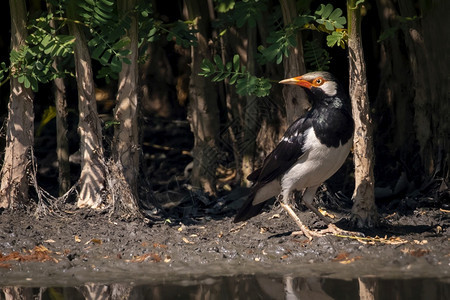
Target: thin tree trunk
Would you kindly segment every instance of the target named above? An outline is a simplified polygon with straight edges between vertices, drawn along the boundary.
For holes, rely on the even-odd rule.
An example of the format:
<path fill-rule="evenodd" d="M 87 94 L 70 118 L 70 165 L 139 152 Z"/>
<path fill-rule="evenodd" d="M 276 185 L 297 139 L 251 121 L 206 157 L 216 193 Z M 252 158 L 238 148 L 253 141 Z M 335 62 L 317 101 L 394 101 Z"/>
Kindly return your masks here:
<path fill-rule="evenodd" d="M 138 46 L 137 19 L 135 13 L 131 13 L 135 6 L 136 0 L 120 0 L 118 3 L 118 10 L 122 18 L 128 14 L 131 19 L 131 24 L 127 34 L 130 40 L 129 49 L 132 51 L 129 57 L 131 64 L 122 63 L 122 69 L 119 75 L 119 84 L 117 96 L 117 105 L 115 111 L 115 120 L 120 123 L 115 129 L 115 134 L 113 146 L 113 157 L 129 186 L 131 193 L 130 197 L 125 197 L 120 200 L 130 209 L 134 211 L 138 211 L 138 206 L 137 202 L 138 196 L 138 190 L 137 186 L 139 173 L 139 148 L 138 115 L 138 99 L 137 95 L 138 83 L 138 65 L 137 61 L 138 55 Z"/>
<path fill-rule="evenodd" d="M 198 44 L 197 47 L 191 47 L 191 74 L 189 92 L 189 101 L 188 118 L 194 137 L 194 147 L 193 152 L 194 162 L 191 181 L 194 186 L 201 187 L 206 193 L 215 194 L 216 190 L 215 185 L 215 174 L 217 163 L 217 148 L 216 141 L 219 131 L 219 114 L 217 102 L 217 95 L 211 82 L 207 79 L 198 75 L 201 71 L 201 63 L 204 58 L 210 57 L 210 52 L 208 46 L 208 37 L 207 33 L 208 25 L 207 1 L 185 1 L 187 9 L 187 15 L 190 20 L 196 19 L 196 28 L 198 31 L 196 34 Z"/>
<path fill-rule="evenodd" d="M 57 150 L 58 170 L 59 196 L 64 195 L 69 190 L 71 185 L 70 174 L 69 152 L 69 148 L 67 136 L 68 129 L 67 120 L 67 109 L 66 90 L 64 78 L 56 78 L 54 81 L 54 89 L 56 113 Z M 60 59 L 54 58 L 53 67 L 57 70 Z"/>
<path fill-rule="evenodd" d="M 243 176 L 242 181 L 245 186 L 249 186 L 252 184 L 247 180 L 247 176 L 254 170 L 254 158 L 256 147 L 256 142 L 258 126 L 257 122 L 258 110 L 256 99 L 256 96 L 247 96 L 246 98 L 245 115 L 243 135 L 243 142 L 241 146 L 243 146 L 242 153 L 242 165 L 241 167 Z M 248 39 L 247 46 L 247 71 L 251 74 L 256 74 L 256 66 L 255 68 L 256 60 L 257 45 L 256 36 L 257 36 L 256 27 L 252 27 L 247 23 L 247 35 Z"/>
<path fill-rule="evenodd" d="M 30 150 L 34 142 L 34 127 L 33 94 L 30 88 L 25 88 L 12 73 L 10 84 L 11 91 L 8 107 L 8 115 L 6 137 L 6 144 L 4 162 L 1 171 L 0 202 L 0 207 L 5 208 L 13 208 L 19 202 L 23 203 L 28 202 L 28 178 L 27 174 L 30 164 Z M 26 5 L 24 0 L 10 0 L 9 2 L 11 17 L 11 49 L 17 51 L 24 45 L 27 34 L 26 27 Z"/>
<path fill-rule="evenodd" d="M 284 85 L 282 89 L 283 97 L 286 104 L 286 117 L 288 126 L 294 122 L 299 117 L 303 115 L 310 106 L 308 99 L 304 90 L 292 85 Z M 289 78 L 299 76 L 306 72 L 303 56 L 303 51 L 301 33 L 300 30 L 297 34 L 297 47 L 289 49 L 289 56 L 283 60 L 285 78 Z M 287 26 L 292 23 L 297 15 L 296 4 L 295 0 L 280 0 L 282 11 L 284 24 Z"/>
<path fill-rule="evenodd" d="M 87 207 L 98 208 L 102 201 L 102 193 L 105 187 L 105 166 L 102 142 L 102 133 L 101 122 L 97 112 L 95 97 L 95 89 L 90 56 L 86 41 L 83 32 L 79 26 L 73 22 L 68 23 L 70 34 L 75 37 L 74 50 L 76 76 L 77 80 L 79 118 L 78 130 L 80 137 L 81 169 L 80 182 L 80 191 L 77 203 L 77 207 Z M 74 0 L 69 5 L 68 10 L 68 14 L 70 18 L 76 19 L 75 10 L 76 1 Z"/>
<path fill-rule="evenodd" d="M 369 226 L 374 226 L 377 222 L 377 212 L 375 204 L 374 191 L 374 176 L 373 172 L 374 158 L 372 124 L 367 87 L 366 67 L 364 59 L 361 36 L 361 19 L 360 4 L 355 8 L 356 0 L 347 0 L 348 22 L 349 75 L 349 88 L 353 114 L 355 121 L 354 143 L 355 183 L 355 189 L 352 197 L 354 202 L 352 210 L 353 220 L 358 227 Z"/>
<path fill-rule="evenodd" d="M 64 195 L 70 188 L 71 183 L 70 176 L 69 149 L 67 134 L 68 130 L 67 119 L 67 108 L 66 89 L 65 80 L 62 78 L 54 78 L 54 92 L 56 112 L 57 150 L 58 172 L 59 196 Z M 61 60 L 59 57 L 55 57 L 52 65 L 54 69 L 58 71 Z M 56 28 L 55 20 L 51 20 L 50 24 L 52 28 Z M 53 7 L 48 3 L 48 12 L 53 12 Z"/>

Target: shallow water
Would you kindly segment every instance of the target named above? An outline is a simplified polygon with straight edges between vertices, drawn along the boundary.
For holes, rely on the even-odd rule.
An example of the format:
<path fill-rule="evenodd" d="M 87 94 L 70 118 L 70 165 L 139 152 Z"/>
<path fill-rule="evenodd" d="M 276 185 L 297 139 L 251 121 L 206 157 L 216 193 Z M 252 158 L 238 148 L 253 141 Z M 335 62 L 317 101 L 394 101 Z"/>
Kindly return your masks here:
<path fill-rule="evenodd" d="M 0 293 L 0 299 L 6 299 L 11 296 L 17 300 L 20 294 L 23 299 L 180 299 L 325 299 L 450 299 L 450 286 L 449 281 L 441 278 L 417 278 L 403 279 L 367 277 L 348 280 L 334 278 L 306 277 L 297 277 L 290 275 L 279 276 L 259 274 L 261 275 L 210 276 L 194 277 L 175 280 L 157 280 L 150 282 L 136 284 L 132 282 L 123 283 L 101 284 L 88 283 L 74 287 L 60 287 L 56 286 L 42 287 L 6 287 Z"/>
<path fill-rule="evenodd" d="M 80 267 L 70 267 L 63 270 L 50 268 L 37 264 L 35 269 L 31 264 L 19 266 L 12 272 L 0 272 L 0 299 L 19 299 L 19 295 L 24 299 L 293 299 L 445 299 L 450 299 L 450 269 L 447 265 L 433 266 L 423 263 L 401 266 L 382 266 L 377 262 L 364 261 L 346 265 L 336 263 L 316 264 L 294 264 L 278 265 L 259 263 L 247 263 L 231 261 L 203 265 L 179 264 L 149 264 L 97 265 L 94 269 L 87 265 Z"/>

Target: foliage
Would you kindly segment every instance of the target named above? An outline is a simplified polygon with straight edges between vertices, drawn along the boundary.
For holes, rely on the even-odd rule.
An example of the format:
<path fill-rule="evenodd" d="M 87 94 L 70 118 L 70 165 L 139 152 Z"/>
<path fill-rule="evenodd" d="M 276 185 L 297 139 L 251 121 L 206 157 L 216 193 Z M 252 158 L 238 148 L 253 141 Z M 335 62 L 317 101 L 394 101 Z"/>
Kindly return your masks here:
<path fill-rule="evenodd" d="M 126 30 L 130 27 L 131 21 L 130 16 L 126 14 L 119 17 L 114 1 L 106 0 L 84 0 L 78 2 L 78 14 L 81 20 L 89 29 L 91 37 L 88 43 L 91 53 L 91 57 L 99 62 L 102 66 L 97 75 L 98 78 L 105 78 L 107 83 L 112 79 L 117 79 L 117 74 L 122 70 L 122 62 L 130 64 L 130 60 L 126 57 L 131 53 L 127 47 L 130 42 L 129 38 L 125 36 Z"/>
<path fill-rule="evenodd" d="M 265 1 L 249 0 L 235 3 L 234 8 L 232 11 L 232 17 L 236 22 L 237 28 L 242 28 L 247 22 L 249 27 L 255 27 L 258 19 L 261 19 L 262 15 L 262 12 L 266 10 L 267 8 Z"/>
<path fill-rule="evenodd" d="M 280 30 L 271 33 L 267 39 L 268 47 L 259 46 L 259 50 L 261 54 L 259 61 L 261 63 L 273 62 L 274 61 L 279 65 L 282 61 L 283 57 L 287 57 L 291 47 L 297 47 L 297 43 L 296 36 L 299 30 L 308 29 L 323 32 L 328 34 L 327 39 L 327 45 L 330 47 L 337 45 L 345 47 L 346 33 L 343 29 L 347 19 L 342 15 L 343 11 L 339 8 L 334 9 L 334 7 L 330 4 L 322 5 L 317 9 L 313 15 L 307 13 L 301 14 L 295 19 L 293 23 Z"/>
<path fill-rule="evenodd" d="M 271 85 L 268 79 L 264 78 L 259 78 L 250 74 L 246 69 L 245 66 L 241 66 L 239 55 L 234 55 L 233 62 L 229 62 L 224 65 L 219 55 L 214 55 L 214 63 L 207 59 L 203 60 L 201 67 L 202 71 L 199 75 L 207 77 L 214 76 L 211 81 L 215 82 L 222 81 L 229 78 L 229 84 L 233 85 L 236 84 L 236 92 L 240 95 L 253 95 L 259 97 L 263 97 L 268 95 L 271 88 Z"/>
<path fill-rule="evenodd" d="M 418 19 L 419 17 L 420 16 L 407 17 L 403 17 L 399 16 L 396 18 L 397 24 L 389 28 L 380 34 L 380 36 L 377 42 L 381 42 L 389 39 L 395 37 L 395 35 L 397 31 L 403 29 L 409 25 L 409 23 L 414 21 Z"/>
<path fill-rule="evenodd" d="M 318 44 L 320 43 L 316 39 L 311 41 L 305 41 L 304 46 L 304 60 L 308 70 L 311 71 L 316 70 L 325 71 L 329 69 L 330 60 L 331 58 L 328 52 Z"/>
<path fill-rule="evenodd" d="M 57 29 L 50 27 L 50 21 L 54 18 L 53 14 L 49 13 L 31 21 L 28 27 L 30 33 L 26 40 L 26 44 L 17 51 L 13 50 L 10 53 L 10 65 L 9 69 L 11 76 L 17 78 L 20 83 L 23 83 L 26 88 L 31 88 L 34 92 L 38 91 L 38 84 L 48 82 L 63 74 L 57 72 L 52 66 L 54 57 L 66 57 L 72 54 L 72 45 L 74 41 L 74 37 L 69 35 L 57 34 Z M 1 64 L 3 75 L 7 72 L 5 63 Z"/>
<path fill-rule="evenodd" d="M 9 71 L 9 67 L 7 66 L 5 62 L 1 62 L 0 65 L 0 86 L 1 86 L 7 81 L 8 77 L 7 75 Z M 6 74 L 6 78 L 5 80 L 5 76 Z"/>
<path fill-rule="evenodd" d="M 39 83 L 46 83 L 57 77 L 65 76 L 73 73 L 64 70 L 72 65 L 61 66 L 62 70 L 58 72 L 52 66 L 55 57 L 70 58 L 73 54 L 74 36 L 59 34 L 68 22 L 75 22 L 88 30 L 87 42 L 92 58 L 100 63 L 101 67 L 96 74 L 97 78 L 104 78 L 108 82 L 113 79 L 117 79 L 117 75 L 121 71 L 122 63 L 130 63 L 128 56 L 131 52 L 128 48 L 130 41 L 125 34 L 131 23 L 130 14 L 119 16 L 116 6 L 116 1 L 110 0 L 86 0 L 76 1 L 76 12 L 79 19 L 70 19 L 66 17 L 68 1 L 48 0 L 55 9 L 55 13 L 43 12 L 39 18 L 29 21 L 28 29 L 30 34 L 26 40 L 26 44 L 18 51 L 11 51 L 10 56 L 11 63 L 8 67 L 4 61 L 0 65 L 0 85 L 7 81 L 9 72 L 28 88 L 31 87 L 33 91 L 38 91 Z M 169 41 L 174 41 L 184 47 L 196 46 L 195 31 L 192 26 L 194 21 L 178 21 L 166 24 L 154 19 L 151 4 L 140 0 L 134 11 L 129 13 L 139 12 L 139 34 L 140 46 L 154 41 L 165 34 Z M 51 21 L 60 21 L 57 28 L 50 27 Z"/>
<path fill-rule="evenodd" d="M 342 29 L 346 23 L 346 18 L 342 14 L 342 10 L 339 8 L 334 9 L 332 5 L 330 4 L 325 5 L 321 4 L 319 8 L 315 13 L 317 17 L 315 21 L 320 24 L 325 26 L 326 30 L 330 31 L 334 31 L 336 29 Z"/>
<path fill-rule="evenodd" d="M 312 14 L 307 11 L 301 14 L 290 24 L 277 30 L 275 25 L 275 30 L 270 31 L 269 35 L 266 40 L 266 46 L 261 45 L 257 47 L 259 52 L 257 60 L 260 65 L 274 62 L 279 65 L 289 54 L 290 49 L 297 46 L 297 35 L 300 30 L 312 30 L 321 32 L 327 34 L 326 40 L 329 47 L 338 46 L 344 47 L 347 39 L 347 33 L 344 27 L 346 23 L 346 19 L 343 15 L 343 11 L 339 8 L 335 8 L 330 4 L 321 4 L 317 10 Z M 240 57 L 235 55 L 233 59 L 233 63 L 228 63 L 224 64 L 220 58 L 215 58 L 213 62 L 207 60 L 203 61 L 202 68 L 203 72 L 199 74 L 206 77 L 213 76 L 212 81 L 221 81 L 230 77 L 229 84 L 236 84 L 237 92 L 242 95 L 267 95 L 271 86 L 268 79 L 260 78 L 246 72 L 244 68 L 239 69 L 235 67 L 235 59 Z M 256 22 L 262 15 L 263 11 L 267 9 L 266 1 L 250 0 L 237 2 L 229 0 L 225 3 L 219 2 L 219 8 L 224 12 L 231 12 L 232 19 L 234 19 L 237 27 L 243 27 L 247 22 L 249 27 L 256 26 Z M 327 51 L 321 47 L 317 41 L 306 41 L 304 47 L 304 56 L 305 62 L 311 69 L 320 70 L 327 70 L 331 59 Z M 248 88 L 243 87 L 244 83 L 249 85 Z M 281 23 L 277 19 L 276 23 Z"/>

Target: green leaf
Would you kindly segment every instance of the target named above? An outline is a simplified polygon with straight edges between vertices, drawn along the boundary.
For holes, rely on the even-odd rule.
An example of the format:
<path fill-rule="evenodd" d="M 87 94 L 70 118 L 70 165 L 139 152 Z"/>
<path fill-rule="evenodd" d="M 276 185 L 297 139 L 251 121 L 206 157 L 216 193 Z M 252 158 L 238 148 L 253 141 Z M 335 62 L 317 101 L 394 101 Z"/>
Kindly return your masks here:
<path fill-rule="evenodd" d="M 319 8 L 315 13 L 323 18 L 328 18 L 328 16 L 332 13 L 333 9 L 333 8 L 332 4 L 326 4 L 328 5 L 321 4 Z"/>
<path fill-rule="evenodd" d="M 240 58 L 238 54 L 235 54 L 233 57 L 233 67 L 234 71 L 238 72 L 240 67 Z"/>
<path fill-rule="evenodd" d="M 332 47 L 336 45 L 340 46 L 343 48 L 345 47 L 344 34 L 343 32 L 334 31 L 332 34 L 328 35 L 327 38 L 327 45 L 330 47 Z"/>
<path fill-rule="evenodd" d="M 222 60 L 219 55 L 216 54 L 213 58 L 216 65 L 219 70 L 223 70 L 224 68 L 224 66 Z"/>
<path fill-rule="evenodd" d="M 109 49 L 107 49 L 102 55 L 99 60 L 103 65 L 107 65 L 111 57 L 112 53 L 113 52 Z"/>
<path fill-rule="evenodd" d="M 234 85 L 237 80 L 239 76 L 239 73 L 234 73 L 232 77 L 230 79 L 229 83 L 230 85 Z"/>
<path fill-rule="evenodd" d="M 101 59 L 100 58 L 100 55 L 103 53 L 104 49 L 104 48 L 100 46 L 96 46 L 98 47 L 95 47 L 91 55 L 93 56 L 91 57 L 97 60 Z"/>
<path fill-rule="evenodd" d="M 122 69 L 122 64 L 119 58 L 115 56 L 114 56 L 112 60 L 111 61 L 111 70 L 116 73 L 119 73 Z"/>
<path fill-rule="evenodd" d="M 119 50 L 125 47 L 130 44 L 131 41 L 129 37 L 125 37 L 121 39 L 114 44 L 112 46 L 113 49 L 118 50 Z"/>
<path fill-rule="evenodd" d="M 38 70 L 42 70 L 44 67 L 45 66 L 41 63 L 43 62 L 37 61 L 36 61 L 35 65 Z"/>
<path fill-rule="evenodd" d="M 25 88 L 29 88 L 31 87 L 31 83 L 28 77 L 24 76 L 23 77 L 23 83 L 25 87 Z"/>

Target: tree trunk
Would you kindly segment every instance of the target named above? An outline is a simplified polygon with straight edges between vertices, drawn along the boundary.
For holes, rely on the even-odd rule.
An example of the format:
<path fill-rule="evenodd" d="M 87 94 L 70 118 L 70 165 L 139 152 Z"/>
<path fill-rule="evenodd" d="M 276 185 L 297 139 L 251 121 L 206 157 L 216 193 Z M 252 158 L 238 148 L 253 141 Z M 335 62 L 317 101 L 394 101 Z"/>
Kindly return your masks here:
<path fill-rule="evenodd" d="M 139 160 L 139 151 L 138 112 L 138 99 L 137 95 L 138 83 L 138 65 L 137 61 L 138 55 L 138 45 L 137 22 L 136 14 L 131 12 L 135 8 L 136 0 L 120 0 L 118 3 L 118 10 L 121 18 L 126 17 L 127 13 L 131 19 L 131 24 L 127 34 L 130 40 L 129 48 L 132 53 L 127 57 L 131 60 L 131 64 L 122 63 L 122 69 L 119 75 L 119 84 L 117 96 L 117 105 L 115 109 L 115 120 L 119 122 L 119 126 L 115 128 L 113 148 L 113 158 L 129 187 L 130 193 L 127 197 L 121 197 L 120 201 L 131 210 L 137 212 L 138 208 L 137 200 L 138 196 Z"/>
<path fill-rule="evenodd" d="M 247 180 L 247 176 L 254 170 L 254 159 L 256 147 L 256 142 L 258 126 L 257 122 L 258 114 L 258 104 L 255 96 L 247 96 L 245 109 L 243 135 L 243 142 L 240 146 L 244 148 L 239 150 L 243 152 L 242 159 L 242 182 L 244 186 L 249 186 L 252 184 Z M 247 71 L 251 74 L 256 74 L 256 66 L 255 68 L 256 60 L 257 45 L 256 36 L 257 36 L 256 27 L 252 27 L 247 23 L 247 35 L 248 39 L 247 46 Z"/>
<path fill-rule="evenodd" d="M 56 113 L 57 150 L 58 171 L 59 195 L 60 196 L 64 195 L 69 190 L 71 185 L 70 174 L 69 152 L 69 148 L 67 136 L 68 129 L 67 120 L 67 109 L 66 93 L 65 82 L 63 78 L 56 78 L 54 81 L 54 89 Z M 57 69 L 61 59 L 55 58 L 54 60 L 53 67 Z"/>
<path fill-rule="evenodd" d="M 286 117 L 288 126 L 294 122 L 299 117 L 305 114 L 306 110 L 311 106 L 304 90 L 292 85 L 284 85 L 282 91 L 286 106 Z M 306 72 L 303 56 L 303 51 L 301 33 L 300 30 L 297 34 L 297 47 L 289 49 L 289 56 L 283 60 L 285 78 L 289 78 L 299 76 Z M 292 23 L 297 15 L 296 4 L 294 0 L 280 0 L 282 10 L 284 25 L 287 26 Z"/>
<path fill-rule="evenodd" d="M 355 6 L 356 0 L 347 0 L 348 22 L 348 27 L 349 75 L 349 88 L 353 114 L 355 121 L 354 143 L 355 183 L 355 189 L 352 197 L 354 202 L 352 210 L 353 220 L 358 227 L 369 226 L 374 226 L 377 222 L 377 212 L 375 204 L 374 191 L 374 179 L 373 170 L 374 162 L 372 124 L 367 87 L 366 67 L 364 59 L 361 36 L 361 16 L 360 5 Z"/>
<path fill-rule="evenodd" d="M 204 58 L 210 58 L 210 52 L 208 46 L 208 22 L 207 1 L 185 1 L 187 9 L 187 15 L 190 20 L 196 19 L 196 24 L 195 26 L 198 31 L 196 34 L 198 44 L 197 47 L 191 47 L 191 74 L 189 88 L 189 99 L 188 118 L 194 137 L 194 147 L 193 152 L 194 162 L 191 181 L 194 186 L 201 187 L 206 193 L 215 194 L 216 190 L 215 185 L 215 174 L 217 163 L 217 147 L 216 142 L 219 132 L 219 114 L 217 102 L 217 95 L 211 82 L 207 79 L 198 75 L 201 71 L 201 63 Z"/>
<path fill-rule="evenodd" d="M 446 20 L 447 14 L 450 6 L 448 1 L 416 5 L 412 1 L 398 0 L 401 17 L 411 18 L 421 14 L 422 17 L 410 22 L 409 26 L 402 26 L 408 52 L 409 63 L 412 73 L 411 79 L 414 89 L 414 122 L 417 139 L 419 143 L 423 167 L 426 175 L 431 177 L 435 174 L 448 179 L 449 173 L 450 128 L 448 118 L 450 111 L 448 103 L 449 99 L 448 84 L 449 64 L 448 43 L 443 47 L 443 38 L 449 36 L 450 32 Z"/>
<path fill-rule="evenodd" d="M 67 108 L 66 89 L 65 80 L 62 78 L 54 78 L 54 92 L 56 112 L 57 149 L 58 173 L 59 195 L 60 196 L 64 195 L 69 190 L 71 185 L 69 155 L 69 148 L 67 136 L 68 127 L 67 122 Z M 58 71 L 61 60 L 59 57 L 55 57 L 52 65 L 54 69 Z M 54 11 L 53 7 L 48 2 L 47 6 L 50 13 Z M 56 21 L 51 20 L 50 25 L 52 28 L 56 28 Z"/>
<path fill-rule="evenodd" d="M 68 22 L 69 30 L 70 34 L 75 37 L 74 50 L 75 66 L 77 83 L 78 97 L 79 119 L 78 130 L 80 137 L 81 171 L 80 180 L 80 191 L 77 203 L 77 207 L 88 207 L 97 208 L 101 205 L 102 199 L 102 193 L 105 187 L 105 166 L 102 142 L 102 133 L 101 122 L 97 112 L 95 97 L 95 89 L 90 56 L 84 34 L 77 24 L 73 22 Z M 69 4 L 68 11 L 69 18 L 76 19 L 75 10 L 76 1 L 73 1 Z"/>
<path fill-rule="evenodd" d="M 6 137 L 6 144 L 4 162 L 1 171 L 0 207 L 5 208 L 13 208 L 19 202 L 25 203 L 28 202 L 28 178 L 27 174 L 30 164 L 30 150 L 34 142 L 34 127 L 33 94 L 30 88 L 25 88 L 14 75 L 14 70 L 11 70 L 10 89 L 10 97 L 8 107 L 8 115 Z M 24 0 L 9 0 L 11 19 L 11 49 L 17 51 L 24 45 L 27 34 L 26 27 L 26 16 L 27 12 L 26 5 Z"/>

